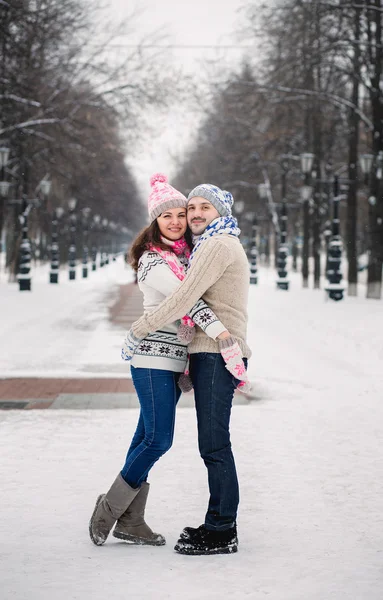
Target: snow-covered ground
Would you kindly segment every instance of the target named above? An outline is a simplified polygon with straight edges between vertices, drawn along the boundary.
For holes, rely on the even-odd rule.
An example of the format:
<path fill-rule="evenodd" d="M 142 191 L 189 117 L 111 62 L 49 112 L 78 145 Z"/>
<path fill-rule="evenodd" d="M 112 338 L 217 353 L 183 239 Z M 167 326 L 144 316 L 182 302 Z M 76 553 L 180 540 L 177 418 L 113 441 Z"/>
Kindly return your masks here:
<path fill-rule="evenodd" d="M 10 284 L 0 280 L 0 338 L 3 342 L 0 346 L 0 377 L 38 376 L 43 377 L 66 377 L 129 376 L 129 368 L 120 358 L 120 351 L 125 330 L 108 323 L 108 308 L 115 303 L 118 297 L 118 286 L 133 281 L 133 275 L 130 268 L 126 268 L 122 255 L 116 261 L 94 272 L 90 271 L 87 279 L 81 279 L 81 264 L 77 269 L 77 279 L 69 282 L 67 270 L 60 272 L 60 283 L 56 285 L 49 284 L 49 264 L 32 269 L 32 292 L 20 292 L 16 283 Z"/>
<path fill-rule="evenodd" d="M 178 412 L 174 447 L 152 470 L 148 520 L 154 529 L 166 535 L 169 544 L 160 548 L 130 547 L 111 539 L 104 547 L 94 547 L 88 538 L 87 525 L 97 494 L 107 489 L 121 466 L 137 417 L 137 410 L 13 411 L 0 413 L 0 596 L 1 600 L 112 600 L 166 598 L 177 599 L 328 600 L 380 600 L 383 596 L 383 503 L 383 302 L 347 297 L 343 303 L 325 302 L 324 291 L 302 290 L 299 276 L 293 278 L 290 292 L 276 291 L 274 272 L 261 269 L 259 286 L 251 288 L 249 303 L 249 339 L 254 352 L 249 369 L 259 400 L 233 409 L 232 434 L 241 487 L 239 522 L 240 549 L 237 555 L 210 557 L 181 557 L 172 548 L 182 527 L 202 523 L 207 497 L 206 473 L 197 451 L 194 409 L 181 408 Z M 35 368 L 47 368 L 51 373 L 60 357 L 66 370 L 95 362 L 85 355 L 89 352 L 100 353 L 99 364 L 112 364 L 120 358 L 115 356 L 116 332 L 108 329 L 104 300 L 125 272 L 120 264 L 98 274 L 98 284 L 79 282 L 64 295 L 58 312 L 49 305 L 44 323 L 36 283 L 36 300 L 13 297 L 8 323 L 1 328 L 15 337 L 1 357 L 14 372 L 26 367 L 18 357 L 18 344 L 28 344 Z M 86 319 L 104 322 L 99 336 L 99 325 L 80 331 L 73 325 Z M 48 321 L 56 332 L 49 338 Z M 25 312 L 19 316 L 20 302 Z"/>

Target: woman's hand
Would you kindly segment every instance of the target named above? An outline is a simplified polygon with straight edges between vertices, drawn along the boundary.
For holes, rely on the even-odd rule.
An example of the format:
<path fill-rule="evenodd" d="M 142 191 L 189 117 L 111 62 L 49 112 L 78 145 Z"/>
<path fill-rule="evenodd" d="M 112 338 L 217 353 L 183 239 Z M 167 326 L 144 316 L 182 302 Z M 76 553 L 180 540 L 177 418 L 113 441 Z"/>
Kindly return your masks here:
<path fill-rule="evenodd" d="M 227 330 L 218 335 L 217 340 L 223 340 L 227 339 L 231 337 L 231 335 Z"/>
<path fill-rule="evenodd" d="M 121 352 L 122 359 L 128 361 L 132 359 L 134 355 L 136 349 L 142 340 L 139 338 L 137 338 L 133 333 L 131 328 L 127 333 L 124 342 Z"/>

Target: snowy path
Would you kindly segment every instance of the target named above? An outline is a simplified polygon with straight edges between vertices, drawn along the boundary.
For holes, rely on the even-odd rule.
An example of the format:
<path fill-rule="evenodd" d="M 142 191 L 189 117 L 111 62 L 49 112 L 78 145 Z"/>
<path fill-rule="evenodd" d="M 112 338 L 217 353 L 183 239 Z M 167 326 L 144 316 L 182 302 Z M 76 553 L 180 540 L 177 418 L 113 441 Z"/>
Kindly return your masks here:
<path fill-rule="evenodd" d="M 81 279 L 80 267 L 77 273 L 77 280 L 70 282 L 65 271 L 60 274 L 60 284 L 56 286 L 48 283 L 49 265 L 38 268 L 33 274 L 32 287 L 33 291 L 20 293 L 17 284 L 0 283 L 0 331 L 1 339 L 6 341 L 0 345 L 0 377 L 37 376 L 42 377 L 116 375 L 126 376 L 126 366 L 120 359 L 120 350 L 124 331 L 108 322 L 108 308 L 117 298 L 119 284 L 130 283 L 133 279 L 132 271 L 124 266 L 123 258 L 119 257 L 116 262 L 94 272 L 90 272 L 88 280 Z"/>
<path fill-rule="evenodd" d="M 282 600 L 379 600 L 383 597 L 383 519 L 382 515 L 383 429 L 383 303 L 356 298 L 339 303 L 324 302 L 324 291 L 301 290 L 299 276 L 288 293 L 276 292 L 273 273 L 261 270 L 259 286 L 251 288 L 249 338 L 254 352 L 249 372 L 261 400 L 233 410 L 232 433 L 241 485 L 241 501 L 239 519 L 240 550 L 237 555 L 216 557 L 180 557 L 171 550 L 183 525 L 201 523 L 207 498 L 205 471 L 197 452 L 194 410 L 186 408 L 178 410 L 175 446 L 152 471 L 152 488 L 148 513 L 153 528 L 166 535 L 169 544 L 161 548 L 134 548 L 112 541 L 96 549 L 88 539 L 87 524 L 97 493 L 106 489 L 120 467 L 137 418 L 137 410 L 99 411 L 17 411 L 0 413 L 0 506 L 0 600 L 109 600 L 165 598 L 206 599 L 239 598 Z M 97 304 L 120 277 L 117 266 L 112 281 L 95 283 L 91 291 L 62 303 L 60 318 L 78 320 L 76 304 L 90 317 L 98 312 Z M 111 363 L 115 332 L 104 329 L 102 336 L 97 326 L 89 337 L 78 335 L 80 365 L 87 364 L 89 349 L 100 353 L 100 364 Z M 16 338 L 5 355 L 11 365 L 24 332 L 19 330 L 28 318 L 28 312 L 15 323 L 6 324 Z M 62 358 L 65 368 L 72 368 L 69 338 L 64 337 Z M 50 369 L 49 347 L 39 359 Z M 41 339 L 52 340 L 42 327 Z M 32 338 L 37 329 L 31 324 L 28 335 Z M 49 318 L 56 324 L 53 308 Z M 34 314 L 41 310 L 35 302 Z"/>

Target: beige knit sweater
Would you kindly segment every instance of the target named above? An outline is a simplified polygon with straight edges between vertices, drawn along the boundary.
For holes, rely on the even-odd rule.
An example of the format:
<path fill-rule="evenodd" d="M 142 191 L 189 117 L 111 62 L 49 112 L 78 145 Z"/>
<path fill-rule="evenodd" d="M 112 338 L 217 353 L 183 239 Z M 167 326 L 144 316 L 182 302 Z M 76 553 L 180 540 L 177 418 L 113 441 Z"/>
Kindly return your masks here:
<path fill-rule="evenodd" d="M 251 351 L 246 342 L 248 287 L 249 289 L 249 267 L 247 258 L 239 239 L 230 235 L 223 234 L 213 236 L 201 244 L 194 257 L 190 268 L 186 277 L 177 290 L 166 299 L 155 309 L 146 313 L 132 325 L 132 329 L 135 336 L 141 339 L 145 338 L 149 332 L 153 332 L 187 314 L 197 301 L 202 297 L 226 328 L 237 340 L 245 357 L 250 358 Z M 219 353 L 218 343 L 207 336 L 201 329 L 197 327 L 195 336 L 188 348 L 190 353 L 210 352 Z"/>

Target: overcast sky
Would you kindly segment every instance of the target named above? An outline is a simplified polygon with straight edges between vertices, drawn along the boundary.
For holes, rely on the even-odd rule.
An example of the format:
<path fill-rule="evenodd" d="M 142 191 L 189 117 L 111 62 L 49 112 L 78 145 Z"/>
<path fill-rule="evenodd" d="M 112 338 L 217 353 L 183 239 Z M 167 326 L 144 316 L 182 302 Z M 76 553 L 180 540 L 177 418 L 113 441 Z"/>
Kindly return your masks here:
<path fill-rule="evenodd" d="M 167 36 L 166 43 L 177 46 L 222 45 L 240 44 L 233 34 L 239 23 L 238 9 L 243 4 L 243 0 L 137 0 L 133 2 L 126 0 L 104 0 L 110 7 L 109 17 L 117 23 L 132 13 L 135 6 L 141 14 L 136 22 L 134 36 L 141 40 L 156 30 L 162 29 Z M 174 164 L 170 155 L 180 155 L 188 141 L 188 132 L 192 126 L 181 107 L 175 106 L 163 123 L 163 130 L 160 136 L 151 141 L 130 161 L 140 186 L 146 194 L 149 190 L 149 178 L 154 172 L 163 171 L 171 176 L 174 171 Z M 216 50 L 190 48 L 175 48 L 168 57 L 186 72 L 198 72 L 201 59 L 216 56 Z M 233 48 L 225 51 L 223 60 L 230 64 L 239 62 L 242 55 L 242 50 Z M 118 43 L 123 43 L 124 39 L 119 39 Z M 131 37 L 126 39 L 131 42 Z"/>

